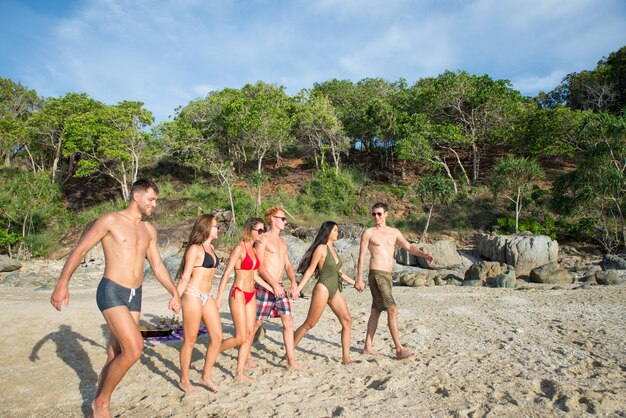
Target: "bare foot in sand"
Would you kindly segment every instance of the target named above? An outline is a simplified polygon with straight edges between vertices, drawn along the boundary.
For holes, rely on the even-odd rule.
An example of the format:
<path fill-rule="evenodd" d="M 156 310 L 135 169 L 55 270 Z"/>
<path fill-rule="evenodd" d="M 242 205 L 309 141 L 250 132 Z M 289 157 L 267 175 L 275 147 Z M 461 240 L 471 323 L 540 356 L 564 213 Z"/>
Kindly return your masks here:
<path fill-rule="evenodd" d="M 94 400 L 91 404 L 92 412 L 90 416 L 93 418 L 111 418 L 110 408 L 108 403 L 103 403 L 96 400 Z"/>
<path fill-rule="evenodd" d="M 248 368 L 252 369 L 256 368 L 256 364 L 254 362 L 251 358 L 247 358 L 249 359 L 246 362 L 245 367 Z"/>
<path fill-rule="evenodd" d="M 363 354 L 369 355 L 375 357 L 380 357 L 381 355 L 380 353 L 371 348 L 364 348 L 363 350 Z"/>
<path fill-rule="evenodd" d="M 252 383 L 255 379 L 246 375 L 242 373 L 238 374 L 236 374 L 234 378 L 237 380 L 239 380 L 243 381 L 247 383 Z"/>
<path fill-rule="evenodd" d="M 404 348 L 400 348 L 402 349 L 396 351 L 396 357 L 399 359 L 404 359 L 409 358 L 414 356 L 414 353 L 413 353 L 408 350 Z"/>
<path fill-rule="evenodd" d="M 299 371 L 304 372 L 308 372 L 312 371 L 308 369 L 299 364 L 297 361 L 293 360 L 292 362 L 288 362 L 286 367 L 287 369 Z"/>
<path fill-rule="evenodd" d="M 218 392 L 219 390 L 219 386 L 218 386 L 214 383 L 210 377 L 206 377 L 202 376 L 200 382 L 207 387 L 215 392 Z"/>
<path fill-rule="evenodd" d="M 354 363 L 354 361 L 350 358 L 349 357 L 347 358 L 342 359 L 342 364 L 345 365 L 349 365 Z"/>
<path fill-rule="evenodd" d="M 189 380 L 183 381 L 182 380 L 178 382 L 180 387 L 184 392 L 191 393 L 196 391 L 196 389 L 191 383 Z"/>

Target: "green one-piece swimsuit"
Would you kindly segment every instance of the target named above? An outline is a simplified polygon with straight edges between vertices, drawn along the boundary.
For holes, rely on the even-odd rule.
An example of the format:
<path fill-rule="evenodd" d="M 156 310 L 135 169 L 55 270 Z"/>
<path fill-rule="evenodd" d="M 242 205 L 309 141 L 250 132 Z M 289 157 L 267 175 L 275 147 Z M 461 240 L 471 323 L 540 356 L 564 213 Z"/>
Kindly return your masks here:
<path fill-rule="evenodd" d="M 327 254 L 322 269 L 318 273 L 318 283 L 324 285 L 328 290 L 330 299 L 334 296 L 337 290 L 342 291 L 343 289 L 340 270 L 342 265 L 341 259 L 336 263 L 328 245 L 327 246 Z"/>

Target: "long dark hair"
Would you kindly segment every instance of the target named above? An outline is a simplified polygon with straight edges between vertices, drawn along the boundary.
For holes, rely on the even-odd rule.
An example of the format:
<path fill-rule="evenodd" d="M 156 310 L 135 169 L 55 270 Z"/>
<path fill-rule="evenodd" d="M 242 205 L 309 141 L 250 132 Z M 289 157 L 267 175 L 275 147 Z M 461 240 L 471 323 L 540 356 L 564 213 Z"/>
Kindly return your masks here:
<path fill-rule="evenodd" d="M 320 244 L 328 244 L 329 236 L 335 226 L 337 226 L 337 223 L 330 221 L 325 221 L 321 226 L 311 246 L 307 249 L 302 258 L 298 266 L 297 271 L 298 273 L 303 274 L 307 269 L 311 261 L 312 255 L 315 250 Z"/>
<path fill-rule="evenodd" d="M 203 214 L 197 218 L 190 232 L 185 252 L 182 258 L 181 263 L 175 277 L 178 278 L 182 275 L 185 267 L 186 254 L 191 245 L 196 244 L 202 245 L 206 241 L 210 235 L 213 221 L 216 217 L 211 214 Z"/>

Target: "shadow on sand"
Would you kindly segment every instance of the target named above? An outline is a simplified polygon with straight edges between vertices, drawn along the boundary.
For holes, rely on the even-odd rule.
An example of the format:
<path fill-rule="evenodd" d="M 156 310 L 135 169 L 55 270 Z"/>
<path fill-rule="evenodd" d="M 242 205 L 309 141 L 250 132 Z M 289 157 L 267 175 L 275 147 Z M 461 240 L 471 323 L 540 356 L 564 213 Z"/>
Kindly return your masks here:
<path fill-rule="evenodd" d="M 91 400 L 95 397 L 97 380 L 98 376 L 93 367 L 88 354 L 82 347 L 81 342 L 85 342 L 90 344 L 95 347 L 106 349 L 104 346 L 72 330 L 71 326 L 67 325 L 60 325 L 58 331 L 52 332 L 45 336 L 35 344 L 29 357 L 30 361 L 35 362 L 39 360 L 38 353 L 42 346 L 48 341 L 52 341 L 56 346 L 56 355 L 75 372 L 79 379 L 79 388 L 82 398 L 81 412 L 87 417 L 91 412 Z"/>

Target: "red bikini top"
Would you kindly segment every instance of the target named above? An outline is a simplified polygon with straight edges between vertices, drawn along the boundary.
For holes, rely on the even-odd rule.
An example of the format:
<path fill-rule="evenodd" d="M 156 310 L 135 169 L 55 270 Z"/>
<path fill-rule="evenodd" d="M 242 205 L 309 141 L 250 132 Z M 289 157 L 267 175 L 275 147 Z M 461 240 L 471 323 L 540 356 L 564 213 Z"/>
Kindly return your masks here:
<path fill-rule="evenodd" d="M 247 249 L 245 242 L 244 241 L 244 246 L 245 256 L 241 263 L 240 271 L 241 270 L 257 270 L 260 266 L 260 262 L 257 256 L 256 261 L 253 265 L 253 263 L 251 258 L 248 254 Z"/>

